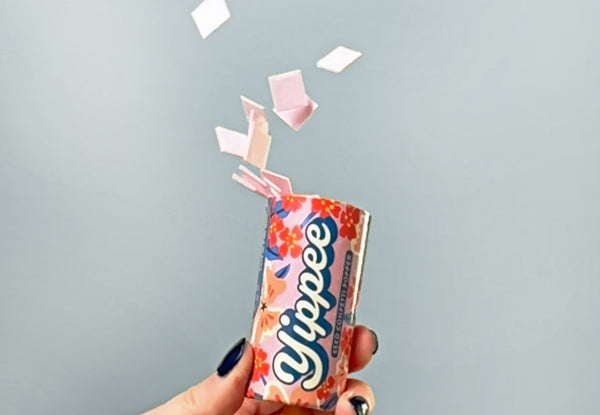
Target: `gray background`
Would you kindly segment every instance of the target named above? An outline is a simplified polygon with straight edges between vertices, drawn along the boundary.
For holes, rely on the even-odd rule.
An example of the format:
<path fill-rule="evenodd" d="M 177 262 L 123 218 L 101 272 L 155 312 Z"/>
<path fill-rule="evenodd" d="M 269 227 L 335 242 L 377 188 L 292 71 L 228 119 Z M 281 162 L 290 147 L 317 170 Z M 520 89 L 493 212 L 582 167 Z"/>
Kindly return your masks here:
<path fill-rule="evenodd" d="M 264 200 L 230 181 L 239 160 L 218 152 L 213 129 L 218 124 L 242 131 L 246 125 L 238 95 L 243 94 L 272 108 L 266 76 L 300 67 L 309 93 L 321 106 L 298 134 L 269 112 L 273 141 L 269 168 L 292 177 L 297 191 L 318 193 L 350 201 L 371 211 L 374 216 L 358 319 L 378 331 L 382 348 L 370 366 L 358 375 L 374 386 L 380 414 L 597 414 L 600 410 L 600 219 L 600 4 L 596 1 L 333 1 L 229 0 L 233 18 L 207 39 L 202 41 L 189 15 L 198 1 L 2 1 L 0 5 L 0 413 L 131 414 L 148 409 L 209 375 L 228 346 L 249 330 L 264 222 Z M 314 62 L 339 43 L 361 50 L 365 56 L 340 76 L 317 69 Z"/>

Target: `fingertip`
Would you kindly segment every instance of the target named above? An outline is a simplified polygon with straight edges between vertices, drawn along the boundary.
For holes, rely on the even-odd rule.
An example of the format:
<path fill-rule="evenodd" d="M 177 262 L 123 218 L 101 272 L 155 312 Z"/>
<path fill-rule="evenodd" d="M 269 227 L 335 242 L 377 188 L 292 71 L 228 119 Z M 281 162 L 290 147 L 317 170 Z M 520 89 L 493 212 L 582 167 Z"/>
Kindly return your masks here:
<path fill-rule="evenodd" d="M 220 364 L 215 374 L 217 378 L 227 382 L 229 386 L 228 387 L 237 391 L 239 389 L 244 389 L 244 393 L 249 381 L 254 364 L 254 351 L 252 345 L 243 337 L 226 355 L 222 360 L 225 361 L 228 355 L 236 354 L 235 347 L 241 344 L 241 350 L 239 353 L 239 357 L 227 373 L 219 373 Z"/>
<path fill-rule="evenodd" d="M 334 415 L 366 415 L 371 414 L 375 406 L 375 397 L 369 385 L 364 382 L 354 379 L 348 379 L 346 391 L 341 395 L 335 410 Z"/>
<path fill-rule="evenodd" d="M 219 377 L 225 377 L 241 360 L 247 347 L 247 343 L 245 338 L 241 338 L 238 342 L 234 344 L 231 348 L 225 355 L 220 362 L 217 367 L 216 372 Z"/>
<path fill-rule="evenodd" d="M 180 412 L 172 412 L 187 415 L 209 413 L 213 415 L 228 415 L 233 413 L 242 405 L 252 370 L 254 353 L 250 344 L 243 338 L 238 341 L 225 355 L 214 373 L 203 381 L 177 396 L 168 403 L 169 407 Z"/>
<path fill-rule="evenodd" d="M 355 327 L 353 341 L 352 350 L 349 363 L 349 372 L 355 372 L 361 370 L 370 362 L 373 356 L 377 351 L 379 347 L 379 344 L 377 336 L 374 331 L 362 325 L 360 325 Z"/>
<path fill-rule="evenodd" d="M 373 352 L 372 350 L 372 355 L 375 355 L 379 349 L 379 341 L 378 336 L 374 330 L 370 329 L 369 330 L 372 336 L 374 343 Z"/>

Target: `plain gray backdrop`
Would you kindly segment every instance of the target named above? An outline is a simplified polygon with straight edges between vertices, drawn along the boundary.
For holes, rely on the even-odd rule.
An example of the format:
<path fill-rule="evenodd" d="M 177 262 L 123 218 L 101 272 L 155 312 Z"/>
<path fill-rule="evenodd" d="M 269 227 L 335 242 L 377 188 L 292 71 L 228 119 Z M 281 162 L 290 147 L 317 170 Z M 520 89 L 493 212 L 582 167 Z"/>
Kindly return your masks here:
<path fill-rule="evenodd" d="M 600 3 L 595 0 L 474 1 L 229 0 L 232 19 L 203 41 L 189 16 L 198 1 L 58 1 L 3 0 L 0 4 L 0 408 L 2 414 L 133 414 L 145 411 L 210 375 L 226 349 L 249 330 L 264 224 L 264 200 L 230 180 L 240 160 L 218 152 L 214 126 L 245 130 L 246 124 L 239 97 L 243 94 L 267 107 L 273 140 L 269 168 L 292 177 L 296 191 L 338 197 L 370 210 L 373 218 L 358 319 L 378 332 L 381 346 L 371 365 L 356 376 L 368 381 L 376 392 L 378 414 L 596 414 L 600 412 L 600 65 Z M 273 115 L 267 76 L 301 68 L 308 93 L 321 107 L 297 134 Z M 365 54 L 344 73 L 334 74 L 315 68 L 316 61 L 340 42 Z"/>

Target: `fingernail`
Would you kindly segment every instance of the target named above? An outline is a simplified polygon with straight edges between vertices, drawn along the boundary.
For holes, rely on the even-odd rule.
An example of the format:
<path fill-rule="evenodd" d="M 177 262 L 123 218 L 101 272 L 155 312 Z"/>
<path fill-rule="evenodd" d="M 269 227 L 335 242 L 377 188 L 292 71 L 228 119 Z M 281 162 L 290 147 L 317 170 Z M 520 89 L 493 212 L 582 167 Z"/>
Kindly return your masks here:
<path fill-rule="evenodd" d="M 376 354 L 379 348 L 379 343 L 377 334 L 372 330 L 369 330 L 371 333 L 373 337 L 375 345 L 372 354 L 374 355 Z"/>
<path fill-rule="evenodd" d="M 219 364 L 217 368 L 217 374 L 221 377 L 226 376 L 236 365 L 240 360 L 243 355 L 244 349 L 245 349 L 246 339 L 242 338 L 230 349 Z"/>
<path fill-rule="evenodd" d="M 365 399 L 359 396 L 355 396 L 350 399 L 350 402 L 354 409 L 356 414 L 359 415 L 367 415 L 369 411 L 369 407 L 368 404 Z"/>

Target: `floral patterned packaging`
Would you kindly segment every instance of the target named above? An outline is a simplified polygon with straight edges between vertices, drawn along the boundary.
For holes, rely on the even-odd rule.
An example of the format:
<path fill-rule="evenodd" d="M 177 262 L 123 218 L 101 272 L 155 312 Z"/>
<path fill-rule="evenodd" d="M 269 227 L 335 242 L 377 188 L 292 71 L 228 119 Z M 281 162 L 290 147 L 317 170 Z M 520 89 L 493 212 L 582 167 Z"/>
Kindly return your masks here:
<path fill-rule="evenodd" d="M 255 399 L 274 401 L 321 410 L 332 410 L 345 387 L 352 342 L 355 316 L 370 218 L 370 214 L 347 203 L 317 196 L 291 194 L 269 199 L 264 252 L 259 279 L 252 331 L 250 340 L 255 352 L 255 362 L 247 396 Z"/>

